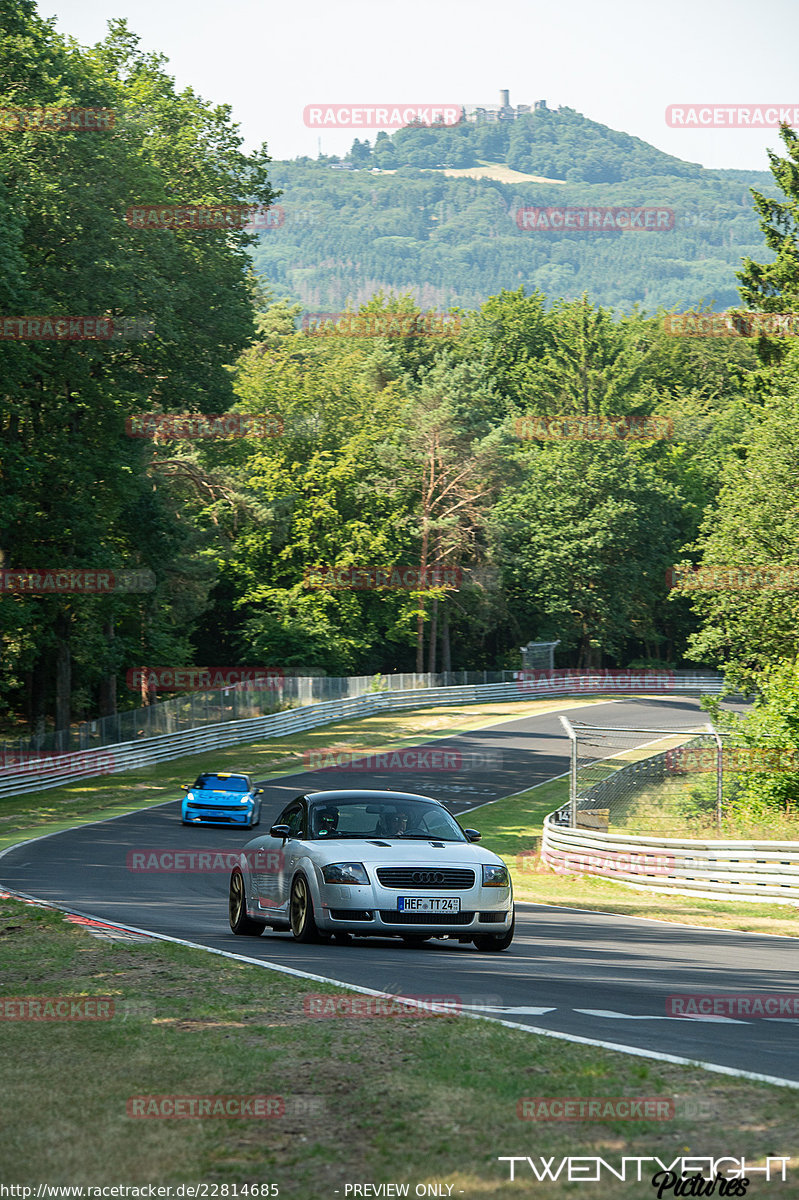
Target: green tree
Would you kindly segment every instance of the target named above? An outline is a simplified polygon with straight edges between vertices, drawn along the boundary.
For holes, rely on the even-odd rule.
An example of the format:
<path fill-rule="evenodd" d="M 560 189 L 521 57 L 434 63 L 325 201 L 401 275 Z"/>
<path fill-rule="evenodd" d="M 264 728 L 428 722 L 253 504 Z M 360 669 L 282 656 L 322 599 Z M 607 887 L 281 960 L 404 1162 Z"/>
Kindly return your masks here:
<path fill-rule="evenodd" d="M 522 637 L 562 641 L 562 652 L 576 655 L 578 666 L 600 666 L 605 658 L 620 660 L 632 638 L 654 650 L 662 638 L 656 616 L 666 594 L 666 566 L 680 544 L 680 497 L 675 488 L 625 446 L 611 443 L 586 444 L 556 443 L 531 451 L 524 484 L 502 494 L 491 515 L 495 560 L 501 570 L 517 630 Z"/>

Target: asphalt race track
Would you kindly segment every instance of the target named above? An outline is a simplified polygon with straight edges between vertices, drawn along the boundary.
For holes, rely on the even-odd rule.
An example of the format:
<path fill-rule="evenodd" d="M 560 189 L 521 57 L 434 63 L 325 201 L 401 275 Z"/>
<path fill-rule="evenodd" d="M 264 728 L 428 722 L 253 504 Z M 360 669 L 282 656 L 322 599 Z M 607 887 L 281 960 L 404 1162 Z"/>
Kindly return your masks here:
<path fill-rule="evenodd" d="M 83 914 L 368 988 L 416 997 L 451 996 L 466 1006 L 523 1025 L 752 1072 L 799 1085 L 799 1020 L 775 1018 L 668 1017 L 665 999 L 672 994 L 799 993 L 799 955 L 795 939 L 726 932 L 541 905 L 518 905 L 516 938 L 509 952 L 482 954 L 472 946 L 441 940 L 413 950 L 398 941 L 356 940 L 351 944 L 297 945 L 289 935 L 266 932 L 261 938 L 234 938 L 227 925 L 227 874 L 134 872 L 127 867 L 129 852 L 145 850 L 236 849 L 267 828 L 288 799 L 302 791 L 331 787 L 388 787 L 439 796 L 463 823 L 479 827 L 479 812 L 464 822 L 468 808 L 521 790 L 568 770 L 568 741 L 555 713 L 522 718 L 436 742 L 434 747 L 478 754 L 494 765 L 457 771 L 392 771 L 326 770 L 292 775 L 267 783 L 260 829 L 253 831 L 180 825 L 178 797 L 173 803 L 50 836 L 11 849 L 0 857 L 0 883 L 19 893 L 64 905 Z M 614 701 L 575 709 L 574 718 L 588 723 L 673 728 L 704 720 L 695 698 Z"/>

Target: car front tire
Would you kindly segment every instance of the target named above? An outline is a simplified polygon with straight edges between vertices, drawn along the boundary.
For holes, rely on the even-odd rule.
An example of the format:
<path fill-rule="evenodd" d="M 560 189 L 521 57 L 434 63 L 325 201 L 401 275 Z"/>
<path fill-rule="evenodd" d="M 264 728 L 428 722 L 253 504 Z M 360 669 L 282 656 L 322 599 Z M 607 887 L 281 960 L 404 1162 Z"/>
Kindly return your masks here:
<path fill-rule="evenodd" d="M 514 912 L 511 925 L 507 932 L 500 934 L 488 934 L 476 936 L 473 940 L 477 949 L 484 952 L 499 952 L 505 950 L 510 946 L 514 936 L 515 930 L 515 912 Z"/>
<path fill-rule="evenodd" d="M 237 868 L 231 873 L 229 896 L 229 921 L 232 932 L 237 935 L 244 936 L 260 936 L 265 928 L 265 922 L 258 921 L 249 917 L 246 910 L 246 901 L 244 879 L 241 871 Z"/>
<path fill-rule="evenodd" d="M 303 943 L 314 943 L 323 940 L 315 921 L 313 907 L 313 901 L 308 884 L 304 876 L 300 874 L 295 877 L 292 885 L 289 910 L 291 931 L 296 941 Z"/>

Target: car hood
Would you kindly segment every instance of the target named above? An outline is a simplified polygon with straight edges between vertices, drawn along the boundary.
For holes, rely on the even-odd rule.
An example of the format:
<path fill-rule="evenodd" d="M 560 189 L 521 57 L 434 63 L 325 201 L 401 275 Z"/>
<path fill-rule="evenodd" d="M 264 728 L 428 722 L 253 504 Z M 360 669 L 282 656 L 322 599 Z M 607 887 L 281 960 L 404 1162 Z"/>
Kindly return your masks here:
<path fill-rule="evenodd" d="M 503 861 L 495 853 L 475 843 L 437 842 L 433 839 L 344 839 L 318 840 L 303 842 L 293 841 L 286 844 L 295 848 L 299 855 L 308 854 L 317 864 L 356 861 L 378 865 L 458 865 L 473 866 L 485 863 L 498 863 Z M 249 841 L 243 849 L 273 849 L 280 839 L 264 836 Z"/>
<path fill-rule="evenodd" d="M 238 805 L 242 800 L 251 799 L 251 793 L 190 789 L 186 797 L 194 802 L 200 802 L 213 807 L 233 804 Z"/>

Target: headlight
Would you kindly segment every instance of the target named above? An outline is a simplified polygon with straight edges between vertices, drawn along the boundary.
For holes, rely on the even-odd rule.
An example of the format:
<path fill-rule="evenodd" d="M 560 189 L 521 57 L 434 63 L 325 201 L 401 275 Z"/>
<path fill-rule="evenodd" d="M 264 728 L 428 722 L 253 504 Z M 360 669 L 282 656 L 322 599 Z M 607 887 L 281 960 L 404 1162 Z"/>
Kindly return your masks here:
<path fill-rule="evenodd" d="M 510 887 L 510 882 L 509 873 L 507 867 L 503 864 L 482 864 L 482 883 L 484 887 Z"/>
<path fill-rule="evenodd" d="M 363 864 L 359 862 L 340 863 L 328 864 L 322 868 L 322 874 L 325 883 L 334 884 L 369 884 L 369 879 Z"/>
<path fill-rule="evenodd" d="M 248 795 L 244 795 L 241 799 L 240 803 L 244 804 L 252 802 L 251 801 L 251 797 Z"/>

